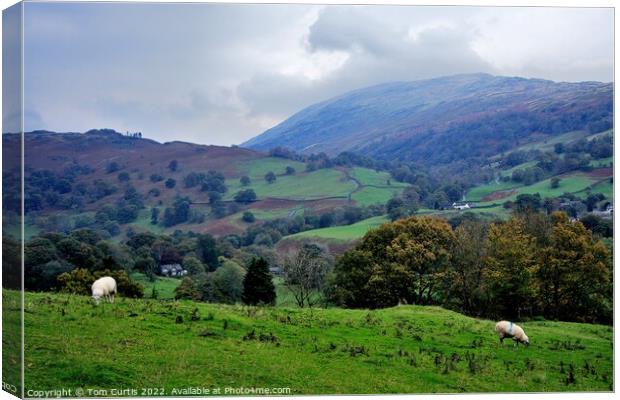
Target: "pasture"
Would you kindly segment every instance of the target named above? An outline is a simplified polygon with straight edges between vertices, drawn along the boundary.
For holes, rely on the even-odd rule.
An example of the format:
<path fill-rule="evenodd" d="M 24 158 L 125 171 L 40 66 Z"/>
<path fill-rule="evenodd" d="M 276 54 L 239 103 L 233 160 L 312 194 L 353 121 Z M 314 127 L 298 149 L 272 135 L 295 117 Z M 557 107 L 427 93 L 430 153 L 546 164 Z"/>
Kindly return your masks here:
<path fill-rule="evenodd" d="M 279 175 L 274 183 L 269 184 L 264 179 L 264 175 L 259 177 L 251 177 L 251 183 L 248 187 L 243 187 L 238 180 L 226 180 L 228 191 L 223 199 L 232 200 L 238 191 L 244 189 L 254 189 L 258 199 L 264 199 L 268 197 L 291 199 L 292 200 L 306 200 L 333 197 L 337 197 L 346 198 L 356 187 L 354 183 L 347 180 L 345 176 L 342 172 L 332 169 L 322 169 L 311 172 L 306 172 L 300 171 L 293 175 Z"/>
<path fill-rule="evenodd" d="M 543 321 L 521 322 L 533 345 L 515 347 L 506 341 L 501 347 L 494 331 L 494 321 L 474 319 L 438 307 L 404 306 L 379 310 L 264 308 L 155 300 L 135 300 L 120 298 L 113 304 L 94 306 L 88 297 L 47 293 L 25 293 L 26 389 L 44 389 L 66 387 L 90 389 L 161 387 L 165 396 L 174 394 L 173 389 L 191 387 L 286 387 L 294 394 L 509 392 L 536 391 L 613 391 L 612 348 L 613 329 L 609 326 Z M 16 325 L 20 319 L 19 307 L 4 308 L 4 323 Z M 9 304 L 20 296 L 19 292 L 3 290 Z"/>
<path fill-rule="evenodd" d="M 546 179 L 535 183 L 531 185 L 524 186 L 511 181 L 507 182 L 492 183 L 480 185 L 473 188 L 468 192 L 466 197 L 468 201 L 476 202 L 479 205 L 483 205 L 515 200 L 519 194 L 532 194 L 539 193 L 541 198 L 550 197 L 556 197 L 566 193 L 572 193 L 579 194 L 591 188 L 593 192 L 600 192 L 606 195 L 611 195 L 611 191 L 604 184 L 609 181 L 603 178 L 590 176 L 584 173 L 577 172 L 558 176 L 560 180 L 558 188 L 551 188 L 551 178 Z"/>
<path fill-rule="evenodd" d="M 360 221 L 351 225 L 339 226 L 318 229 L 310 230 L 287 236 L 284 238 L 291 239 L 299 239 L 318 238 L 339 241 L 348 241 L 360 238 L 370 229 L 375 228 L 388 221 L 387 216 L 377 216 Z"/>
<path fill-rule="evenodd" d="M 179 278 L 164 277 L 158 276 L 155 281 L 149 280 L 146 275 L 139 273 L 132 273 L 130 278 L 134 281 L 143 285 L 144 287 L 144 293 L 145 297 L 150 298 L 153 293 L 153 288 L 155 288 L 158 299 L 174 299 L 175 295 L 174 291 L 181 281 Z"/>

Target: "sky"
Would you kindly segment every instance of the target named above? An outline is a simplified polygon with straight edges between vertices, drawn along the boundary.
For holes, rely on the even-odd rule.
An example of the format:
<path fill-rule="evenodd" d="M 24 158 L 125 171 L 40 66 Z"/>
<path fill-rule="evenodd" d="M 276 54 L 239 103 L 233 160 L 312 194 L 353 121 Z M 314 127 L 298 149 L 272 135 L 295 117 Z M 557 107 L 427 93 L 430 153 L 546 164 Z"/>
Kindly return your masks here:
<path fill-rule="evenodd" d="M 274 126 L 305 107 L 357 88 L 393 81 L 407 81 L 464 73 L 485 72 L 497 75 L 531 77 L 562 81 L 613 81 L 613 9 L 602 8 L 378 6 L 86 3 L 26 3 L 24 21 L 24 83 L 25 129 L 81 132 L 94 128 L 111 128 L 121 131 L 141 131 L 143 136 L 162 142 L 177 140 L 207 144 L 229 145 L 241 143 Z M 15 122 L 5 119 L 5 133 Z"/>

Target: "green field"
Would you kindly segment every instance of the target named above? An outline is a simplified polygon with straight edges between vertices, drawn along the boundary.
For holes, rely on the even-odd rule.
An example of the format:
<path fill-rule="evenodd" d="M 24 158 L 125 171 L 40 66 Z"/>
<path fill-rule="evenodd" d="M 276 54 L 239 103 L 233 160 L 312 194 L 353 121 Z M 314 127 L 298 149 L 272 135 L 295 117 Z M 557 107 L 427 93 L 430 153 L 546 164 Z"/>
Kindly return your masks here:
<path fill-rule="evenodd" d="M 473 188 L 468 191 L 466 197 L 467 201 L 483 201 L 482 199 L 486 196 L 497 191 L 502 191 L 511 190 L 516 188 L 521 185 L 512 181 L 507 182 L 493 182 L 486 184 L 480 185 Z"/>
<path fill-rule="evenodd" d="M 26 389 L 80 388 L 85 389 L 162 388 L 158 395 L 181 395 L 175 389 L 190 387 L 225 388 L 290 388 L 290 394 L 429 393 L 483 392 L 613 391 L 613 329 L 607 326 L 543 321 L 521 323 L 533 344 L 516 347 L 507 342 L 500 346 L 494 331 L 494 322 L 470 318 L 438 307 L 404 306 L 380 310 L 263 308 L 155 300 L 132 300 L 120 298 L 114 303 L 95 306 L 89 297 L 44 293 L 26 293 L 25 320 Z M 20 318 L 19 307 L 4 308 L 5 323 L 15 328 Z M 4 290 L 7 306 L 21 295 L 17 292 Z M 4 376 L 5 382 L 16 378 L 10 370 Z"/>
<path fill-rule="evenodd" d="M 467 200 L 476 202 L 477 206 L 516 200 L 517 196 L 521 194 L 532 194 L 539 193 L 542 198 L 549 197 L 558 197 L 565 193 L 580 193 L 590 187 L 596 192 L 603 192 L 606 196 L 611 195 L 611 184 L 608 188 L 602 183 L 596 184 L 601 178 L 592 178 L 580 173 L 574 173 L 567 175 L 559 176 L 560 180 L 559 187 L 554 189 L 551 188 L 551 178 L 546 179 L 527 186 L 521 186 L 513 182 L 505 182 L 485 184 L 472 188 L 467 194 Z M 507 190 L 515 192 L 510 195 L 497 200 L 482 201 L 482 198 L 496 191 L 505 191 Z M 604 183 L 609 180 L 603 180 Z"/>
<path fill-rule="evenodd" d="M 612 200 L 614 196 L 613 187 L 613 185 L 608 178 L 593 185 L 592 186 L 592 191 L 598 193 L 602 193 L 605 197 L 608 200 Z M 584 193 L 580 193 L 581 196 L 586 195 L 585 191 Z"/>
<path fill-rule="evenodd" d="M 293 200 L 306 200 L 333 197 L 338 197 L 345 198 L 357 187 L 354 183 L 347 180 L 342 172 L 332 169 L 321 169 L 313 172 L 298 172 L 294 175 L 286 176 L 278 176 L 275 182 L 270 184 L 264 180 L 264 176 L 253 178 L 249 186 L 243 187 L 238 180 L 231 181 L 227 180 L 228 191 L 224 198 L 231 201 L 239 190 L 250 188 L 254 190 L 259 200 L 269 197 L 290 199 Z"/>
<path fill-rule="evenodd" d="M 362 185 L 366 185 L 390 188 L 397 187 L 404 188 L 408 186 L 406 183 L 398 182 L 394 180 L 388 172 L 380 171 L 376 171 L 371 169 L 359 167 L 354 167 L 350 169 L 350 175 L 354 178 L 358 180 Z"/>
<path fill-rule="evenodd" d="M 502 176 L 512 176 L 512 173 L 516 170 L 529 168 L 534 166 L 539 162 L 534 160 L 533 161 L 529 161 L 518 165 L 508 169 L 504 170 L 501 171 Z"/>
<path fill-rule="evenodd" d="M 139 211 L 138 217 L 131 225 L 140 229 L 140 230 L 147 231 L 157 234 L 163 233 L 165 229 L 162 225 L 157 225 L 151 224 L 151 208 L 147 208 Z M 161 221 L 162 217 L 163 219 L 164 210 L 162 207 L 158 207 L 160 211 L 159 217 Z"/>
<path fill-rule="evenodd" d="M 589 165 L 593 168 L 600 168 L 613 167 L 613 157 L 606 157 L 608 158 L 604 158 L 590 161 Z"/>
<path fill-rule="evenodd" d="M 157 290 L 157 299 L 174 299 L 175 295 L 174 291 L 180 283 L 180 279 L 167 277 L 157 277 L 155 281 L 150 281 L 147 276 L 141 273 L 134 273 L 130 275 L 132 280 L 141 284 L 144 286 L 144 293 L 145 297 L 150 298 L 153 292 L 153 286 Z"/>
<path fill-rule="evenodd" d="M 417 211 L 416 215 L 431 215 L 440 217 L 445 219 L 449 219 L 465 213 L 472 213 L 477 215 L 480 217 L 492 220 L 497 219 L 508 219 L 510 215 L 510 210 L 505 208 L 501 205 L 493 206 L 475 207 L 462 211 L 452 209 L 446 210 L 442 210 L 422 209 Z"/>
<path fill-rule="evenodd" d="M 369 187 L 365 187 L 354 193 L 351 197 L 356 203 L 359 206 L 366 206 L 374 204 L 384 204 L 393 197 L 398 195 L 402 192 L 402 188 L 383 188 Z"/>
<path fill-rule="evenodd" d="M 547 179 L 528 186 L 524 186 L 518 189 L 516 194 L 506 198 L 504 201 L 513 200 L 520 194 L 532 194 L 539 193 L 542 198 L 549 197 L 556 197 L 568 192 L 569 193 L 575 193 L 584 190 L 597 181 L 584 175 L 576 173 L 566 176 L 561 176 L 560 179 L 559 187 L 554 189 L 551 188 L 551 179 Z"/>
<path fill-rule="evenodd" d="M 378 216 L 363 220 L 351 225 L 339 226 L 311 230 L 287 236 L 288 239 L 299 239 L 316 238 L 329 239 L 339 241 L 347 241 L 360 238 L 370 229 L 375 228 L 388 221 L 388 219 L 384 216 Z"/>
<path fill-rule="evenodd" d="M 283 175 L 287 166 L 295 168 L 296 172 L 300 173 L 305 171 L 305 165 L 304 163 L 287 159 L 274 157 L 266 157 L 248 162 L 240 163 L 237 169 L 239 177 L 246 175 L 253 180 L 263 180 L 264 176 L 270 171 L 277 175 Z"/>
<path fill-rule="evenodd" d="M 555 144 L 560 143 L 566 144 L 589 136 L 587 132 L 583 131 L 572 131 L 560 135 L 550 136 L 547 140 L 543 141 L 538 141 L 520 146 L 509 151 L 506 154 L 517 151 L 524 151 L 536 149 L 542 151 L 549 151 L 553 150 Z M 605 134 L 610 131 L 602 132 L 599 134 Z"/>
<path fill-rule="evenodd" d="M 243 164 L 238 169 L 244 171 L 251 179 L 251 184 L 244 188 L 237 179 L 226 179 L 228 190 L 223 199 L 232 200 L 238 191 L 249 188 L 254 190 L 259 200 L 267 198 L 278 198 L 303 201 L 330 198 L 353 199 L 357 205 L 363 206 L 386 202 L 395 195 L 399 194 L 408 185 L 391 180 L 389 173 L 358 167 L 347 169 L 321 169 L 306 173 L 304 163 L 278 158 L 268 157 Z M 270 184 L 264 180 L 265 174 L 272 170 L 277 176 L 276 182 Z M 289 165 L 296 169 L 295 175 L 284 175 L 285 169 Z M 357 180 L 360 185 L 356 184 L 353 179 Z M 347 173 L 352 179 L 348 180 Z"/>

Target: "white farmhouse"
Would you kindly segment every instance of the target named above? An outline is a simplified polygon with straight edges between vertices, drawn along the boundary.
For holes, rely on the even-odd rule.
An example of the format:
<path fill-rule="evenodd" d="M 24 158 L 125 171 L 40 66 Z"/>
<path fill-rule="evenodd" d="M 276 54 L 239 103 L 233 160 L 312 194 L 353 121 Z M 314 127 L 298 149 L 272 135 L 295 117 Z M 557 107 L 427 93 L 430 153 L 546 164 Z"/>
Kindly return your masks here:
<path fill-rule="evenodd" d="M 456 202 L 452 204 L 453 209 L 459 210 L 460 211 L 464 210 L 469 209 L 471 208 L 469 204 L 468 203 L 462 204 L 457 204 Z"/>

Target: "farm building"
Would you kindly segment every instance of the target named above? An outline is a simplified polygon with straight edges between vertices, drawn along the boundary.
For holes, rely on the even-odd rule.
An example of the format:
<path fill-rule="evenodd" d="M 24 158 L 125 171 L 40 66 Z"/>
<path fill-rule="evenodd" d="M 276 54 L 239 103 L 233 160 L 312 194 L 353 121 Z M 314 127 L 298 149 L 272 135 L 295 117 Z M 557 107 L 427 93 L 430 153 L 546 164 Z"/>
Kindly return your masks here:
<path fill-rule="evenodd" d="M 460 210 L 470 209 L 471 208 L 469 204 L 467 203 L 463 204 L 453 203 L 452 206 L 453 209 Z"/>
<path fill-rule="evenodd" d="M 160 268 L 160 272 L 162 276 L 179 277 L 180 277 L 184 276 L 188 274 L 188 271 L 184 269 L 183 268 L 180 264 L 165 264 L 167 265 L 162 265 Z"/>

